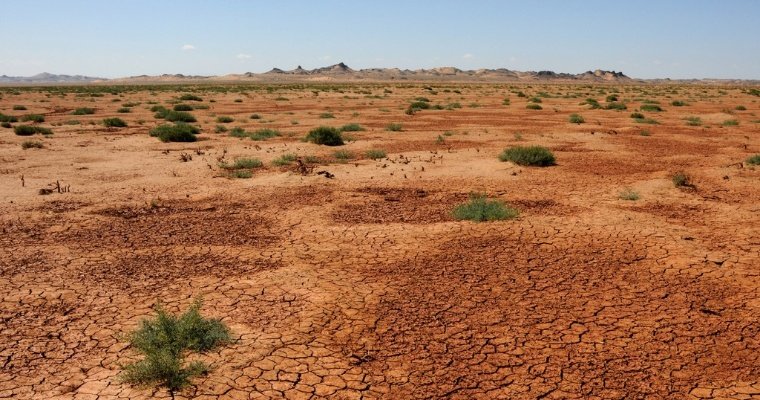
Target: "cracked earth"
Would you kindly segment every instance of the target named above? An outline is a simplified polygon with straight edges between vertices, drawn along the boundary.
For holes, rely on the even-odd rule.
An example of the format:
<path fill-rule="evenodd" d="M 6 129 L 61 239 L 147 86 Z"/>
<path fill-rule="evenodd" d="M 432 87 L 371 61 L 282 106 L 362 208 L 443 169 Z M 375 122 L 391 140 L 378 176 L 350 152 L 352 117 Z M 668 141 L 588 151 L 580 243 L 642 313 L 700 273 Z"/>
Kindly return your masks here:
<path fill-rule="evenodd" d="M 173 398 L 226 399 L 430 399 L 635 399 L 760 398 L 760 169 L 740 163 L 760 150 L 757 100 L 738 89 L 678 88 L 691 105 L 666 108 L 645 137 L 624 111 L 588 110 L 578 104 L 585 98 L 544 98 L 542 111 L 525 110 L 525 102 L 501 86 L 463 86 L 461 103 L 480 102 L 480 107 L 404 115 L 400 105 L 420 94 L 437 99 L 419 86 L 394 87 L 391 95 L 373 100 L 328 92 L 312 98 L 310 90 L 282 89 L 282 93 L 252 92 L 240 106 L 235 93 L 200 93 L 217 101 L 209 111 L 195 110 L 207 139 L 194 144 L 163 144 L 147 135 L 153 114 L 139 106 L 127 117 L 129 129 L 103 131 L 86 125 L 57 127 L 42 149 L 22 150 L 10 129 L 0 131 L 0 398 L 43 399 L 121 399 L 173 397 L 165 389 L 132 387 L 119 381 L 120 366 L 137 356 L 123 339 L 160 302 L 172 311 L 183 311 L 198 295 L 204 298 L 204 314 L 224 320 L 237 338 L 231 346 L 202 355 L 214 368 Z M 368 128 L 343 148 L 358 155 L 369 149 L 386 149 L 387 158 L 326 162 L 316 168 L 333 172 L 334 179 L 269 164 L 285 152 L 329 158 L 333 149 L 298 141 L 311 126 L 326 124 L 316 116 L 327 108 L 337 116 L 329 125 L 357 122 Z M 449 212 L 472 192 L 484 192 L 521 210 L 518 219 L 488 223 L 456 222 Z M 238 117 L 247 128 L 271 127 L 295 134 L 259 143 L 216 134 L 210 112 Z M 558 165 L 547 168 L 521 167 L 496 159 L 503 147 L 536 143 L 554 150 Z M 34 91 L 0 99 L 2 113 L 21 102 L 55 122 L 71 118 L 51 108 L 80 106 L 74 96 L 39 103 L 46 95 Z M 218 158 L 259 157 L 267 166 L 248 180 L 219 177 Z M 722 109 L 740 104 L 747 106 L 738 126 L 720 127 Z M 689 171 L 694 189 L 675 189 L 669 177 L 676 170 Z M 71 185 L 71 192 L 39 196 L 38 189 L 57 179 Z M 147 89 L 125 93 L 125 100 L 146 102 L 153 97 Z M 682 118 L 700 114 L 709 126 L 686 127 Z M 99 98 L 97 120 L 119 106 Z M 618 192 L 630 187 L 642 196 L 636 201 L 620 200 Z M 520 90 L 582 92 L 580 85 Z M 666 88 L 648 87 L 650 97 L 666 103 Z M 588 122 L 580 125 L 567 123 L 569 112 L 582 113 Z M 244 119 L 255 110 L 271 120 L 266 125 Z M 383 130 L 390 121 L 404 124 L 402 133 Z M 192 161 L 179 162 L 179 153 L 197 150 Z M 279 94 L 292 98 L 287 105 L 271 100 Z M 158 101 L 169 101 L 175 92 L 160 92 Z M 442 142 L 435 139 L 446 130 L 455 132 Z M 500 104 L 507 92 L 513 104 Z"/>

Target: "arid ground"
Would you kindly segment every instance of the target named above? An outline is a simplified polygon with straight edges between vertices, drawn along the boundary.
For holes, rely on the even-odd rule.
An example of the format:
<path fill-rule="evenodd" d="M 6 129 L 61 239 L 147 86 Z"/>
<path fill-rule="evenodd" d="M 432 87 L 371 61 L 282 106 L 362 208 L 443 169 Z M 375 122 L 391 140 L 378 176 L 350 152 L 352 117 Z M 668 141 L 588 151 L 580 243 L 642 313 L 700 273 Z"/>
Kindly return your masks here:
<path fill-rule="evenodd" d="M 202 357 L 215 367 L 176 398 L 495 399 L 625 399 L 760 398 L 760 168 L 747 164 L 748 157 L 760 153 L 760 99 L 743 87 L 501 84 L 322 84 L 291 85 L 147 86 L 104 86 L 0 88 L 0 113 L 7 115 L 42 114 L 53 135 L 16 136 L 12 127 L 0 130 L 0 398 L 70 399 L 169 398 L 167 390 L 133 387 L 120 382 L 120 366 L 138 357 L 124 339 L 159 302 L 178 312 L 202 295 L 204 314 L 227 322 L 237 341 Z M 203 101 L 188 101 L 202 131 L 196 143 L 163 143 L 147 133 L 161 122 L 149 108 L 160 105 L 170 108 L 189 92 Z M 481 223 L 454 220 L 450 212 L 474 191 L 505 202 L 521 211 L 516 219 Z M 556 155 L 555 167 L 523 167 L 497 159 L 505 147 L 543 145 Z M 322 125 L 338 127 L 355 122 L 366 130 L 349 132 L 346 146 L 327 147 L 301 141 L 312 128 Z M 282 135 L 258 141 L 228 135 L 233 127 L 277 129 Z M 237 175 L 219 166 L 241 157 L 258 158 L 264 165 Z M 420 96 L 443 107 L 406 114 L 405 109 Z M 107 117 L 121 117 L 129 126 L 109 129 L 100 122 Z M 677 171 L 689 175 L 692 186 L 676 187 L 671 178 Z M 615 95 L 626 110 L 605 109 Z M 309 167 L 299 169 L 288 154 L 303 158 Z M 94 115 L 71 115 L 80 107 L 94 108 Z M 366 150 L 383 150 L 387 156 L 372 160 Z M 43 148 L 21 148 L 28 140 L 41 143 Z M 233 123 L 216 122 L 219 116 L 233 117 Z M 586 122 L 568 122 L 574 112 Z M 531 99 L 543 109 L 526 109 Z"/>

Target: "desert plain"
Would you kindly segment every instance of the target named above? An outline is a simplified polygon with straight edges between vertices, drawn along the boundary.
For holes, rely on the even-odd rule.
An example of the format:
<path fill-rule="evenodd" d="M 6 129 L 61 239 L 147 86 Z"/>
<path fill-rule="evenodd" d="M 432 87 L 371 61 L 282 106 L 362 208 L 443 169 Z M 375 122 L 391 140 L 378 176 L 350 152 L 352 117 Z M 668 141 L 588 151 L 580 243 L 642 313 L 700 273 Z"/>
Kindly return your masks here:
<path fill-rule="evenodd" d="M 0 398 L 41 399 L 227 398 L 346 399 L 639 399 L 756 398 L 760 396 L 760 168 L 746 161 L 760 152 L 760 97 L 747 86 L 700 85 L 391 83 L 99 85 L 0 88 L 0 113 L 7 116 L 42 115 L 45 121 L 12 123 L 50 128 L 51 135 L 17 136 L 12 127 L 0 130 Z M 201 296 L 204 315 L 223 319 L 236 341 L 201 357 L 214 367 L 181 392 L 130 386 L 120 380 L 121 365 L 138 357 L 124 337 L 159 304 L 178 312 Z M 148 132 L 163 122 L 150 108 L 188 104 L 201 132 L 196 143 L 163 143 Z M 480 222 L 455 220 L 451 212 L 477 192 L 520 210 L 516 219 Z M 506 147 L 545 146 L 556 156 L 556 165 L 536 168 L 498 160 Z M 350 124 L 363 129 L 344 132 L 344 146 L 324 146 L 302 141 L 311 128 Z M 267 128 L 278 132 L 270 138 L 230 134 L 236 126 L 248 133 Z M 260 166 L 232 169 L 228 166 L 242 158 L 262 161 Z M 127 127 L 104 127 L 102 119 L 118 117 Z M 410 104 L 422 101 L 432 107 L 407 113 Z M 679 172 L 689 179 L 679 188 L 672 179 Z M 92 108 L 93 114 L 71 115 L 79 108 Z"/>

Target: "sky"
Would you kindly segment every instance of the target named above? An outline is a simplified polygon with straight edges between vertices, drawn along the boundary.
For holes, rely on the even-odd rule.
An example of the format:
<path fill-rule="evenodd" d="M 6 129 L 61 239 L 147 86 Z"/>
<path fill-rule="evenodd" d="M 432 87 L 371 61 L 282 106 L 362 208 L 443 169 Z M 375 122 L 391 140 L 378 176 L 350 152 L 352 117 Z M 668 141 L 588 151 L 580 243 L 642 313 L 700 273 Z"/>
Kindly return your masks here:
<path fill-rule="evenodd" d="M 265 72 L 274 67 L 292 69 L 299 65 L 309 69 L 344 62 L 352 68 L 395 67 L 412 69 L 452 66 L 464 69 L 495 68 L 576 73 L 597 69 L 621 71 L 634 78 L 723 78 L 760 79 L 760 0 L 640 0 L 636 1 L 554 0 L 455 0 L 417 1 L 403 0 L 308 0 L 268 1 L 220 0 L 4 0 L 0 28 L 0 75 L 28 76 L 43 72 L 112 78 L 147 74 L 223 75 L 228 73 Z"/>

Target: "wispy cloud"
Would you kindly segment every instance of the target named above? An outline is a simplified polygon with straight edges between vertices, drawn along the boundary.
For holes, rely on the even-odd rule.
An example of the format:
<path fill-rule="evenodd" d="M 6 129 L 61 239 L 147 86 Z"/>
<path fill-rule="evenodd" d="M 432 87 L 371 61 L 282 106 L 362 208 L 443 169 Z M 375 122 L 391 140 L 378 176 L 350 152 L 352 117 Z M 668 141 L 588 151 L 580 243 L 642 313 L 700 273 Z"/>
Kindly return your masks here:
<path fill-rule="evenodd" d="M 467 54 L 464 54 L 462 58 L 467 59 L 472 59 L 474 57 L 473 54 L 469 53 L 465 53 Z"/>
<path fill-rule="evenodd" d="M 241 60 L 245 60 L 253 58 L 252 57 L 252 55 L 248 54 L 240 53 L 236 55 L 236 58 Z"/>
<path fill-rule="evenodd" d="M 184 51 L 191 51 L 196 49 L 194 45 L 190 44 L 186 44 L 181 47 L 181 49 Z"/>

